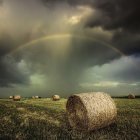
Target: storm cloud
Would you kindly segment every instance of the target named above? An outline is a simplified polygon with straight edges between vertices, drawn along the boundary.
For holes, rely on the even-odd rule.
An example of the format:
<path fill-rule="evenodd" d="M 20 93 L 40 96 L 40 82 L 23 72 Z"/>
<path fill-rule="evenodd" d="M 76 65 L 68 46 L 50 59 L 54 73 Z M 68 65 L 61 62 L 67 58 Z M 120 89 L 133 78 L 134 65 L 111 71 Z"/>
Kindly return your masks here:
<path fill-rule="evenodd" d="M 140 4 L 138 0 L 134 1 L 130 0 L 117 0 L 119 1 L 111 0 L 76 0 L 78 1 L 70 0 L 31 0 L 27 1 L 11 0 L 10 1 L 2 0 L 0 2 L 0 87 L 7 88 L 20 89 L 24 94 L 26 90 L 21 86 L 25 86 L 30 94 L 36 91 L 35 87 L 38 87 L 40 93 L 44 96 L 46 91 L 57 92 L 62 92 L 62 94 L 85 91 L 79 85 L 85 82 L 88 85 L 101 85 L 99 89 L 104 90 L 104 84 L 98 84 L 107 81 L 106 85 L 109 86 L 112 80 L 116 83 L 123 83 L 139 82 L 139 68 L 138 70 L 140 47 L 140 22 L 139 18 L 140 14 L 139 5 Z M 95 74 L 98 73 L 98 76 L 103 75 L 104 79 L 99 79 L 94 74 L 92 84 L 89 78 L 86 82 L 83 78 L 84 73 L 88 77 L 87 70 L 94 68 L 98 71 L 91 71 Z M 125 66 L 125 64 L 129 64 L 123 69 L 117 69 L 120 67 Z M 111 68 L 116 66 L 117 66 L 116 70 Z M 111 73 L 109 75 L 109 69 L 112 69 Z M 108 65 L 107 71 L 106 69 L 105 65 Z M 134 61 L 137 65 L 133 65 Z M 130 63 L 131 59 L 133 63 Z"/>
<path fill-rule="evenodd" d="M 90 28 L 98 27 L 98 26 L 103 28 L 105 30 L 112 31 L 115 33 L 114 34 L 110 43 L 114 44 L 116 47 L 128 55 L 136 53 L 140 53 L 140 48 L 139 50 L 140 41 L 139 43 L 140 38 L 139 33 L 140 35 L 140 19 L 139 21 L 140 14 L 140 10 L 139 8 L 140 2 L 139 0 L 135 0 L 135 2 L 132 0 L 105 0 L 97 1 L 95 0 L 95 2 L 93 5 L 93 6 L 95 9 L 95 13 L 92 14 L 87 21 L 87 22 L 85 25 L 85 27 Z"/>
<path fill-rule="evenodd" d="M 96 66 L 92 68 L 87 69 L 84 75 L 83 76 L 83 83 L 80 84 L 81 88 L 85 88 L 90 91 L 92 90 L 99 91 L 105 91 L 111 93 L 116 93 L 116 95 L 126 94 L 128 93 L 135 92 L 135 94 L 139 94 L 140 86 L 140 81 L 139 79 L 140 75 L 140 71 L 138 65 L 140 65 L 140 58 L 136 56 L 130 56 L 128 57 L 122 57 L 120 58 L 105 64 L 101 66 Z"/>
<path fill-rule="evenodd" d="M 78 1 L 72 0 L 54 0 L 56 1 L 41 0 L 45 3 L 49 5 L 46 6 L 52 5 L 50 6 L 55 5 L 59 3 L 66 3 L 74 7 L 81 6 L 89 6 L 89 7 L 94 10 L 84 19 L 83 18 L 85 28 L 95 28 L 99 27 L 103 29 L 104 30 L 109 31 L 113 33 L 111 40 L 109 43 L 113 44 L 115 46 L 126 54 L 129 55 L 136 53 L 140 53 L 140 48 L 139 50 L 140 41 L 139 43 L 140 38 L 139 33 L 140 35 L 140 19 L 139 21 L 140 13 L 140 7 L 139 9 L 140 1 L 138 0 L 134 0 L 136 1 L 130 0 L 99 0 L 76 0 Z"/>

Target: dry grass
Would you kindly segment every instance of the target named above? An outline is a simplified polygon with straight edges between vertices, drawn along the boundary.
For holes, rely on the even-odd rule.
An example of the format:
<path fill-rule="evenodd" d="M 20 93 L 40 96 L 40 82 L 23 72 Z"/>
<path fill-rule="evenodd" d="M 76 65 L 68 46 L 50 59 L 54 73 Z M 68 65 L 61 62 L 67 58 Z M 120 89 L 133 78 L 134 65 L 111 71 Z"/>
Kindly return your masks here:
<path fill-rule="evenodd" d="M 114 99 L 117 106 L 118 112 L 116 123 L 111 125 L 112 126 L 107 127 L 97 130 L 89 132 L 83 131 L 77 131 L 72 129 L 69 125 L 66 115 L 66 111 L 65 107 L 67 100 L 62 98 L 60 101 L 55 102 L 50 99 L 40 99 L 36 100 L 32 99 L 23 99 L 19 102 L 15 102 L 9 99 L 10 100 L 0 100 L 0 139 L 15 140 L 15 139 L 24 140 L 57 140 L 88 140 L 86 139 L 95 140 L 132 140 L 139 140 L 140 138 L 140 99 L 135 99 L 131 100 L 127 99 Z"/>

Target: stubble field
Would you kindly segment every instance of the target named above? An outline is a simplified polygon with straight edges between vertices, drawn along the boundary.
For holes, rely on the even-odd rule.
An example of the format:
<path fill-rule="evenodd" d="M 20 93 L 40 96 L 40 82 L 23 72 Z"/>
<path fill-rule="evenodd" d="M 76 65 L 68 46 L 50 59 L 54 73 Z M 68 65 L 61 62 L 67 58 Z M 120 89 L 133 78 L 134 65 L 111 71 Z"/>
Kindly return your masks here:
<path fill-rule="evenodd" d="M 0 140 L 139 140 L 140 138 L 140 99 L 114 99 L 117 106 L 118 115 L 115 123 L 105 128 L 99 130 L 89 131 L 91 132 L 73 130 L 70 126 L 68 122 L 66 110 L 65 106 L 68 99 L 62 99 L 59 101 L 53 101 L 49 98 L 43 98 L 41 99 L 23 99 L 20 101 L 16 102 L 9 99 L 0 99 Z"/>

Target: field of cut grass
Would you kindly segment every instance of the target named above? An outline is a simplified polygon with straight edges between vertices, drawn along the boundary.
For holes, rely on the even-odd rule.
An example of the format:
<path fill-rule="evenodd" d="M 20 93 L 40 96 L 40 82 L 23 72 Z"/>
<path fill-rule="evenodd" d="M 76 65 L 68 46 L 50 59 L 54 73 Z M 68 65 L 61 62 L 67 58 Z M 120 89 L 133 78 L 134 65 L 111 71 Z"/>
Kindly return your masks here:
<path fill-rule="evenodd" d="M 59 101 L 53 101 L 47 97 L 43 99 L 22 99 L 21 101 L 15 102 L 11 100 L 1 99 L 0 102 L 0 140 L 140 140 L 140 99 L 114 99 L 117 106 L 118 112 L 116 123 L 112 124 L 112 125 L 102 129 L 89 132 L 83 131 L 77 131 L 72 129 L 69 125 L 68 121 L 65 107 L 67 99 L 62 99 Z"/>

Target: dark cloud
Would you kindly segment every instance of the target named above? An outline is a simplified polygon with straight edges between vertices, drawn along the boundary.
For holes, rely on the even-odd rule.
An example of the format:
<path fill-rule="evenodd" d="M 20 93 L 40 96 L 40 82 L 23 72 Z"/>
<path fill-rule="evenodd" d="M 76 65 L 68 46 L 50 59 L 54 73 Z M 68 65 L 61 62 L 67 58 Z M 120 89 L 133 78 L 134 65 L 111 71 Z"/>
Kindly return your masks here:
<path fill-rule="evenodd" d="M 65 3 L 69 4 L 73 6 L 81 5 L 85 5 L 92 6 L 94 4 L 95 0 L 52 0 L 54 1 L 50 0 L 40 0 L 43 2 L 47 5 L 51 5 L 51 6 L 56 4 Z"/>
<path fill-rule="evenodd" d="M 27 1 L 12 0 L 8 1 L 0 1 L 0 5 L 4 6 L 0 8 L 1 11 L 0 16 L 0 39 L 0 86 L 4 87 L 8 87 L 14 84 L 29 85 L 36 81 L 40 82 L 41 86 L 40 74 L 44 79 L 47 89 L 54 91 L 64 92 L 63 93 L 76 91 L 83 75 L 84 71 L 92 67 L 99 66 L 99 73 L 97 71 L 93 71 L 93 73 L 104 74 L 108 77 L 108 80 L 129 81 L 139 81 L 139 71 L 137 66 L 139 63 L 138 59 L 132 59 L 132 63 L 130 63 L 126 66 L 124 59 L 120 59 L 119 63 L 112 63 L 115 59 L 119 59 L 120 55 L 118 52 L 114 51 L 114 46 L 119 50 L 127 55 L 131 55 L 139 57 L 140 49 L 139 50 L 140 42 L 140 20 L 139 1 L 125 0 L 50 0 L 33 0 Z M 61 34 L 63 33 L 67 33 L 72 35 L 70 37 L 58 38 L 33 43 L 22 48 L 21 45 L 45 36 L 48 36 L 54 34 Z M 74 37 L 78 34 L 81 36 L 86 36 L 87 38 Z M 104 67 L 104 64 L 109 64 L 108 68 Z M 109 44 L 102 43 L 101 40 L 108 43 Z M 124 69 L 117 69 L 120 67 L 125 67 Z M 113 69 L 110 74 L 109 69 Z M 98 80 L 95 76 L 95 82 Z M 136 61 L 136 65 L 132 64 Z M 116 71 L 115 69 L 115 65 L 117 65 Z M 102 73 L 107 70 L 108 72 Z M 91 39 L 88 39 L 89 35 Z M 95 38 L 98 38 L 98 42 Z M 121 60 L 124 63 L 120 63 Z"/>
<path fill-rule="evenodd" d="M 10 82 L 11 83 L 12 81 L 15 81 L 15 78 L 14 77 L 12 77 L 13 74 L 12 74 L 11 67 L 10 66 L 12 66 L 12 68 L 14 68 L 14 66 L 12 66 L 10 63 L 8 64 L 7 62 L 9 62 L 5 60 L 5 55 L 13 49 L 14 45 L 12 38 L 10 37 L 10 35 L 6 34 L 5 33 L 1 34 L 1 37 L 0 37 L 0 86 L 8 86 Z M 10 64 L 10 66 L 8 66 Z M 18 79 L 17 82 L 18 82 Z M 10 73 L 9 72 L 10 72 Z M 14 72 L 13 73 L 14 73 Z"/>
<path fill-rule="evenodd" d="M 48 6 L 56 5 L 62 3 L 66 3 L 74 7 L 81 6 L 88 6 L 93 9 L 93 13 L 89 16 L 84 19 L 85 28 L 93 28 L 100 27 L 104 30 L 111 31 L 113 31 L 113 36 L 111 41 L 109 42 L 112 44 L 127 55 L 131 55 L 136 53 L 140 53 L 139 44 L 140 46 L 140 19 L 139 21 L 140 13 L 140 7 L 139 9 L 140 1 L 138 0 L 111 0 L 75 0 L 56 0 L 52 1 L 48 0 L 43 0 L 44 3 L 48 4 Z"/>
<path fill-rule="evenodd" d="M 140 54 L 140 46 L 139 48 L 140 44 L 140 33 L 137 33 L 133 34 L 129 32 L 125 31 L 121 32 L 123 31 L 119 32 L 121 31 L 117 31 L 117 33 L 116 31 L 111 41 L 114 46 L 115 46 L 120 50 L 126 54 L 129 55 L 136 55 Z"/>
<path fill-rule="evenodd" d="M 105 63 L 107 63 L 114 59 L 121 56 L 119 55 L 122 55 L 115 51 L 106 44 L 104 44 L 98 41 L 85 38 L 81 38 L 72 36 L 67 37 L 63 36 L 64 37 L 54 38 L 50 39 L 52 40 L 41 41 L 40 43 L 40 41 L 35 44 L 27 45 L 27 46 L 16 51 L 13 55 L 14 55 L 15 58 L 17 55 L 21 57 L 29 67 L 28 67 L 30 72 L 34 73 L 43 74 L 49 82 L 48 84 L 50 89 L 52 89 L 56 91 L 61 91 L 59 92 L 65 91 L 65 93 L 74 91 L 77 87 L 79 82 L 80 82 L 80 78 L 83 73 L 87 68 L 97 65 L 101 65 Z M 104 54 L 101 53 L 104 52 Z"/>
<path fill-rule="evenodd" d="M 103 0 L 99 1 L 95 0 L 94 3 L 93 7 L 98 11 L 100 16 L 94 22 L 94 17 L 90 17 L 89 21 L 88 21 L 86 26 L 92 27 L 97 26 L 101 26 L 106 29 L 113 30 L 111 29 L 123 28 L 124 30 L 135 31 L 137 32 L 140 26 L 140 22 L 139 18 L 140 14 L 140 8 L 139 10 L 140 1 L 138 0 L 132 1 L 134 0 Z"/>
<path fill-rule="evenodd" d="M 114 31 L 114 33 L 111 43 L 119 49 L 125 53 L 129 55 L 137 53 L 140 53 L 139 44 L 140 46 L 140 19 L 139 21 L 140 13 L 140 7 L 139 9 L 140 1 L 138 0 L 134 0 L 136 1 L 130 0 L 105 0 L 97 1 L 95 0 L 95 2 L 93 5 L 96 11 L 89 18 L 85 26 L 88 28 L 93 28 L 98 26 L 104 28 L 102 29 L 107 30 Z"/>
<path fill-rule="evenodd" d="M 96 73 L 97 73 L 103 76 L 105 81 L 105 79 L 107 80 L 111 80 L 115 79 L 116 81 L 132 83 L 135 82 L 139 82 L 140 78 L 140 70 L 138 66 L 139 64 L 140 66 L 140 57 L 138 56 L 130 56 L 128 57 L 122 57 L 118 59 L 111 62 L 112 63 L 105 64 L 100 67 L 96 67 L 95 69 Z"/>
<path fill-rule="evenodd" d="M 0 0 L 0 7 L 3 3 L 3 0 Z"/>
<path fill-rule="evenodd" d="M 0 37 L 0 57 L 1 57 L 9 52 L 13 49 L 14 43 L 13 45 L 13 40 L 9 34 L 3 33 L 2 33 Z"/>
<path fill-rule="evenodd" d="M 122 57 L 111 62 L 103 65 L 101 66 L 96 66 L 92 68 L 86 70 L 85 75 L 82 82 L 81 87 L 83 87 L 87 89 L 88 90 L 101 91 L 105 91 L 109 93 L 114 93 L 117 95 L 127 94 L 132 92 L 136 94 L 139 94 L 140 88 L 140 70 L 138 66 L 140 65 L 140 57 L 136 56 L 123 57 L 125 56 Z"/>
<path fill-rule="evenodd" d="M 7 53 L 8 54 L 16 49 L 17 49 L 18 46 L 24 42 L 26 42 L 28 39 L 24 37 L 19 37 L 15 40 L 10 34 L 3 32 L 0 35 L 0 86 L 4 87 L 9 86 L 11 86 L 13 84 L 27 84 L 29 82 L 26 74 L 18 68 L 18 64 L 21 60 L 20 56 L 19 58 L 18 56 L 16 59 L 12 57 L 7 57 Z"/>
<path fill-rule="evenodd" d="M 0 58 L 0 86 L 3 87 L 7 87 L 11 86 L 10 87 L 15 84 L 25 84 L 29 83 L 26 73 L 25 73 L 19 69 L 19 68 L 16 61 L 11 57 L 4 57 Z"/>

